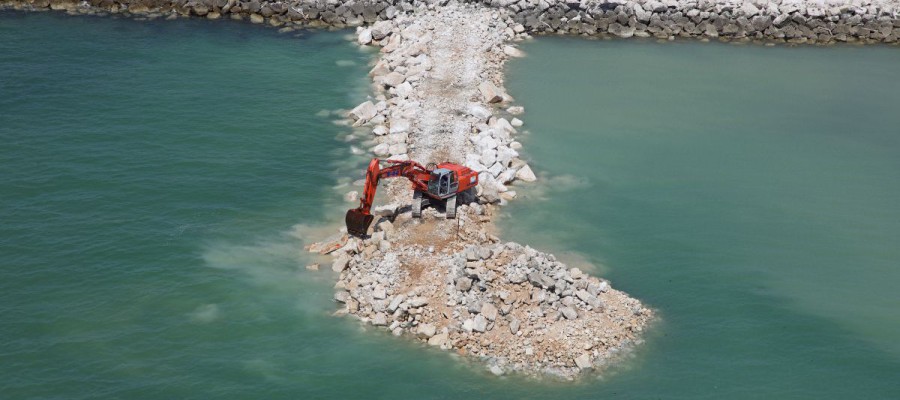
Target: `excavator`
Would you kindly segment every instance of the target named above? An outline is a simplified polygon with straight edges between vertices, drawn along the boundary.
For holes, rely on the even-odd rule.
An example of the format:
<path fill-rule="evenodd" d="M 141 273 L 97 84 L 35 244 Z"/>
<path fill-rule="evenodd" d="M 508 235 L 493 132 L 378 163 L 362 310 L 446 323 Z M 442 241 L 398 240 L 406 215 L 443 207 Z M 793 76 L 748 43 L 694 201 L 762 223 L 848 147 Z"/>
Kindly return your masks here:
<path fill-rule="evenodd" d="M 384 178 L 405 177 L 411 182 L 413 193 L 412 216 L 420 219 L 423 205 L 433 200 L 440 201 L 445 201 L 446 217 L 451 219 L 456 217 L 456 205 L 458 196 L 462 193 L 475 187 L 478 183 L 478 174 L 470 168 L 457 164 L 446 162 L 438 164 L 430 163 L 426 168 L 414 161 L 408 160 L 383 160 L 374 157 L 368 166 L 363 194 L 360 199 L 360 204 L 358 208 L 348 210 L 346 217 L 346 224 L 348 233 L 355 236 L 364 237 L 374 217 L 370 212 L 372 204 L 379 181 Z"/>

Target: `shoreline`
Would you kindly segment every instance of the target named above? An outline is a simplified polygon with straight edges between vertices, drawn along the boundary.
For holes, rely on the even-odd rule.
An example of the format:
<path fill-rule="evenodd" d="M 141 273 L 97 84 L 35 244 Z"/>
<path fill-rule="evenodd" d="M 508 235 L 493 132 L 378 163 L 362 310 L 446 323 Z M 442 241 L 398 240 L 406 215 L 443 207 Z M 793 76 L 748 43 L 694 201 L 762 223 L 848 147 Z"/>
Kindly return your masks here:
<path fill-rule="evenodd" d="M 286 30 L 310 28 L 351 28 L 391 20 L 419 9 L 433 9 L 455 4 L 477 5 L 503 13 L 516 23 L 509 27 L 513 34 L 539 35 L 550 34 L 604 38 L 655 38 L 659 40 L 691 39 L 784 44 L 812 44 L 823 45 L 839 43 L 883 44 L 900 45 L 900 2 L 893 0 L 634 0 L 611 1 L 607 0 L 488 0 L 461 2 L 446 0 L 428 1 L 346 0 L 331 2 L 304 0 L 287 2 L 263 0 L 92 0 L 79 2 L 75 0 L 0 0 L 0 9 L 63 11 L 72 14 L 123 14 L 148 19 L 188 17 L 245 20 Z"/>
<path fill-rule="evenodd" d="M 310 246 L 309 251 L 333 256 L 332 269 L 339 274 L 334 298 L 341 305 L 336 315 L 352 315 L 362 321 L 483 362 L 494 375 L 513 373 L 574 379 L 587 370 L 602 370 L 642 341 L 643 332 L 655 319 L 654 311 L 602 280 L 559 262 L 553 255 L 498 238 L 493 220 L 499 206 L 516 198 L 515 186 L 538 179 L 517 151 L 522 146 L 514 138 L 525 122 L 517 118 L 524 112 L 505 91 L 503 65 L 508 58 L 525 56 L 514 44 L 535 34 L 563 33 L 594 37 L 656 37 L 665 41 L 681 37 L 739 40 L 768 39 L 792 44 L 849 42 L 897 44 L 896 9 L 889 12 L 890 29 L 884 28 L 884 10 L 853 12 L 859 26 L 876 23 L 878 29 L 860 28 L 846 36 L 805 35 L 778 38 L 758 30 L 752 39 L 743 30 L 748 23 L 758 29 L 763 18 L 759 8 L 740 7 L 739 12 L 710 3 L 725 19 L 699 13 L 687 19 L 707 21 L 677 35 L 664 22 L 676 8 L 608 6 L 592 9 L 561 2 L 540 10 L 546 2 L 534 3 L 533 7 L 510 11 L 511 2 L 496 9 L 475 3 L 401 3 L 400 9 L 380 3 L 335 13 L 334 4 L 304 3 L 299 7 L 270 2 L 157 2 L 154 8 L 141 1 L 76 3 L 65 0 L 39 0 L 32 2 L 5 2 L 0 9 L 53 9 L 75 14 L 123 13 L 149 19 L 197 16 L 209 19 L 231 18 L 269 25 L 285 32 L 295 29 L 357 26 L 356 42 L 380 49 L 371 72 L 372 98 L 347 113 L 352 127 L 370 129 L 377 144 L 367 151 L 381 158 L 412 159 L 421 163 L 449 161 L 466 165 L 482 174 L 476 203 L 460 205 L 457 220 L 446 220 L 441 209 L 427 208 L 421 220 L 412 220 L 408 208 L 413 196 L 404 180 L 392 180 L 383 191 L 390 200 L 372 209 L 377 218 L 366 240 L 344 236 Z M 802 8 L 783 15 L 797 15 L 765 27 L 796 26 L 814 9 Z M 831 9 L 821 16 L 835 17 Z M 844 10 L 838 7 L 838 23 Z M 354 191 L 344 198 L 353 201 Z"/>

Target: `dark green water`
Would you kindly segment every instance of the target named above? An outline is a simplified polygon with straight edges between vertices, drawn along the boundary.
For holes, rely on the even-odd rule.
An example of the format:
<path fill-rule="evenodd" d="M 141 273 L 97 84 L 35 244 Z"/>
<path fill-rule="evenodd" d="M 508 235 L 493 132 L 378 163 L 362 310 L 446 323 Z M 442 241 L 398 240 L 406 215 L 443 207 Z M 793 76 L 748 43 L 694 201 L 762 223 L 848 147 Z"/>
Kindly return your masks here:
<path fill-rule="evenodd" d="M 540 188 L 520 190 L 528 200 L 513 203 L 504 222 L 507 237 L 578 255 L 600 266 L 613 283 L 658 309 L 662 320 L 630 371 L 597 388 L 598 398 L 616 394 L 626 398 L 900 398 L 900 85 L 896 73 L 900 52 L 891 48 L 773 48 L 692 43 L 659 44 L 626 42 L 596 42 L 547 38 L 523 47 L 530 57 L 512 63 L 508 79 L 510 91 L 527 109 L 525 149 L 544 178 Z"/>
<path fill-rule="evenodd" d="M 348 132 L 317 113 L 359 104 L 366 90 L 367 56 L 342 39 L 343 33 L 306 33 L 298 38 L 248 24 L 205 20 L 148 22 L 5 12 L 0 21 L 0 399 L 193 398 L 301 399 L 439 398 L 898 398 L 898 385 L 896 263 L 898 171 L 896 129 L 897 86 L 890 75 L 898 55 L 877 49 L 801 50 L 613 44 L 543 40 L 526 48 L 533 56 L 512 65 L 510 87 L 527 108 L 526 122 L 534 134 L 524 139 L 536 167 L 569 190 L 542 192 L 549 201 L 520 201 L 511 208 L 521 227 L 550 224 L 546 235 L 518 236 L 547 249 L 578 252 L 592 261 L 605 263 L 612 281 L 660 310 L 663 321 L 637 357 L 603 380 L 563 385 L 494 377 L 451 356 L 331 317 L 332 275 L 306 271 L 302 242 L 341 217 L 340 189 L 332 188 L 357 166 L 342 139 Z"/>

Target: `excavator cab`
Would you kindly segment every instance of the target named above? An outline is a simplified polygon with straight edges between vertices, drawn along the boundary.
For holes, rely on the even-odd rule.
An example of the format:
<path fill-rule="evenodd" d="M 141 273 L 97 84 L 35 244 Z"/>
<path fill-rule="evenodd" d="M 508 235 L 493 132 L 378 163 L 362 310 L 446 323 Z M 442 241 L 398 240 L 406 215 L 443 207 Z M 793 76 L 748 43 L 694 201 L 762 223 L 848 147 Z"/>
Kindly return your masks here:
<path fill-rule="evenodd" d="M 443 199 L 456 194 L 459 186 L 455 171 L 443 168 L 438 168 L 431 171 L 430 178 L 428 184 L 428 192 L 434 197 L 441 199 Z"/>

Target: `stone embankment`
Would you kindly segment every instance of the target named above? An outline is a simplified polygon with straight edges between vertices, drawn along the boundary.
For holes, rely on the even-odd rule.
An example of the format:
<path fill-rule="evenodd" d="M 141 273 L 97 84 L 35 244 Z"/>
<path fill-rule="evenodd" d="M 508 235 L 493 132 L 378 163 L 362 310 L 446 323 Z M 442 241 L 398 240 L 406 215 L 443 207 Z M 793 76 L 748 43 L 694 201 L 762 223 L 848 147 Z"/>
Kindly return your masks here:
<path fill-rule="evenodd" d="M 335 299 L 344 305 L 338 313 L 354 315 L 360 320 L 441 348 L 485 360 L 494 374 L 516 372 L 573 377 L 583 370 L 600 367 L 641 339 L 639 335 L 652 317 L 652 311 L 602 280 L 557 261 L 554 256 L 514 243 L 503 243 L 493 233 L 492 217 L 500 204 L 517 197 L 512 185 L 537 179 L 517 150 L 522 146 L 514 139 L 524 122 L 514 116 L 524 112 L 503 89 L 502 66 L 509 57 L 523 55 L 513 43 L 527 36 L 517 23 L 498 11 L 476 5 L 451 4 L 431 10 L 424 9 L 356 30 L 358 43 L 379 47 L 381 55 L 371 70 L 374 97 L 348 112 L 354 126 L 370 128 L 375 141 L 370 150 L 376 156 L 399 160 L 412 159 L 422 163 L 448 161 L 464 164 L 480 173 L 480 185 L 459 207 L 456 220 L 447 220 L 439 206 L 425 209 L 422 220 L 413 220 L 407 206 L 413 201 L 408 181 L 394 179 L 387 188 L 389 204 L 376 208 L 379 218 L 367 239 L 342 237 L 332 242 L 312 246 L 310 250 L 335 255 L 333 270 L 340 273 Z"/>
<path fill-rule="evenodd" d="M 472 2 L 503 11 L 528 34 L 553 33 L 577 35 L 623 37 L 652 37 L 668 40 L 679 38 L 696 38 L 745 41 L 758 40 L 787 43 L 827 43 L 849 42 L 872 43 L 900 43 L 900 2 L 895 0 L 482 0 Z M 234 0 L 11 0 L 0 0 L 0 8 L 65 10 L 72 13 L 114 12 L 134 14 L 151 18 L 185 16 L 189 15 L 214 19 L 228 17 L 290 29 L 299 27 L 320 26 L 338 27 L 355 26 L 393 19 L 422 7 L 446 6 L 450 0 L 419 1 L 399 0 L 302 0 L 298 1 Z"/>

